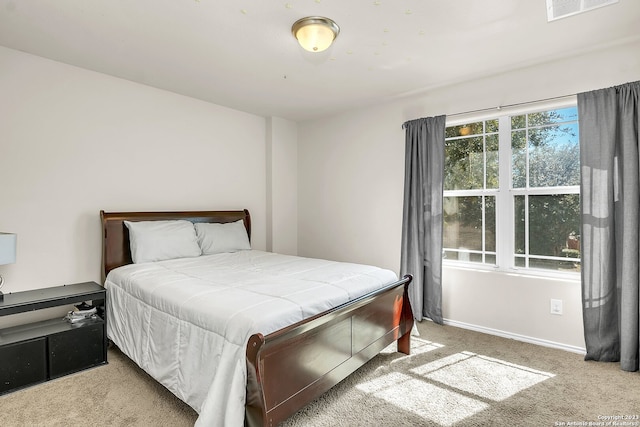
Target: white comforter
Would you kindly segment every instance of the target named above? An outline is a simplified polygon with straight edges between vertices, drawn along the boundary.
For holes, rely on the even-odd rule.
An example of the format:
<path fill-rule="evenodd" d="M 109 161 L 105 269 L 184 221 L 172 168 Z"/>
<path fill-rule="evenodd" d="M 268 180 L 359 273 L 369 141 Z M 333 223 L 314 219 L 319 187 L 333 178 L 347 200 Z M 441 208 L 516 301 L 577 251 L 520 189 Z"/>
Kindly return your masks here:
<path fill-rule="evenodd" d="M 199 413 L 198 426 L 243 426 L 246 374 L 245 350 L 248 338 L 255 333 L 267 334 L 358 297 L 398 279 L 394 272 L 376 267 L 281 255 L 254 250 L 123 266 L 110 272 L 105 283 L 108 294 L 107 314 L 109 338 L 138 365 Z"/>

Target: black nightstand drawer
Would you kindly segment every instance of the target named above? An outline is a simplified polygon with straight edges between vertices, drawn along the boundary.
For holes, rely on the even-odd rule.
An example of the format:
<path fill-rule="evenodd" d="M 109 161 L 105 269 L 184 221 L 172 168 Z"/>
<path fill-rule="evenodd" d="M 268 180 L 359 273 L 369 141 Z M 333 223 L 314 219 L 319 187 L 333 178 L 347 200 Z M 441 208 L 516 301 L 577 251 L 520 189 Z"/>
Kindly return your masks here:
<path fill-rule="evenodd" d="M 0 394 L 12 390 L 37 383 L 47 381 L 46 339 L 45 337 L 8 345 L 0 347 Z"/>
<path fill-rule="evenodd" d="M 49 373 L 51 378 L 55 378 L 104 363 L 104 350 L 103 323 L 101 320 L 93 324 L 78 326 L 70 330 L 64 332 L 51 335 L 48 337 L 49 345 Z"/>

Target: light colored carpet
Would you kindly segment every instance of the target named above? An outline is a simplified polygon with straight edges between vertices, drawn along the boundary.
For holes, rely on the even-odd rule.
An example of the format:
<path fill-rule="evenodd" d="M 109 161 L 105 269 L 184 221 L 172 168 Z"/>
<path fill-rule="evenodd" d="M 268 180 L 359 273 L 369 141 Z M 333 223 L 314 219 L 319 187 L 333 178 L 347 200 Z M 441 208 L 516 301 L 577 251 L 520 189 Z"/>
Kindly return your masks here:
<path fill-rule="evenodd" d="M 344 381 L 286 421 L 282 427 L 367 426 L 544 426 L 593 425 L 609 416 L 630 416 L 629 425 L 640 426 L 640 397 L 640 373 L 622 372 L 615 363 L 585 362 L 580 355 L 423 321 L 418 326 L 421 336 L 413 337 L 412 355 L 404 356 L 388 349 Z M 197 414 L 138 368 L 115 347 L 109 350 L 109 364 L 0 397 L 0 426 L 192 426 Z"/>

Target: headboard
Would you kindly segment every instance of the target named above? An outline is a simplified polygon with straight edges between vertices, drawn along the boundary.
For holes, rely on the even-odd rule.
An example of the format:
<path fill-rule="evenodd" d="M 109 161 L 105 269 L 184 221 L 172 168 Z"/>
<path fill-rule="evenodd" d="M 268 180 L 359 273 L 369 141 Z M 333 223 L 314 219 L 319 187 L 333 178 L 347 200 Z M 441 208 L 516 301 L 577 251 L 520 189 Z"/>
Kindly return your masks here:
<path fill-rule="evenodd" d="M 177 219 L 188 220 L 192 222 L 223 223 L 233 222 L 242 219 L 246 228 L 249 239 L 251 238 L 251 224 L 249 211 L 245 210 L 223 211 L 194 211 L 172 212 L 110 212 L 100 211 L 103 232 L 102 237 L 102 282 L 112 269 L 132 263 L 129 238 L 129 232 L 123 221 L 179 220 Z"/>

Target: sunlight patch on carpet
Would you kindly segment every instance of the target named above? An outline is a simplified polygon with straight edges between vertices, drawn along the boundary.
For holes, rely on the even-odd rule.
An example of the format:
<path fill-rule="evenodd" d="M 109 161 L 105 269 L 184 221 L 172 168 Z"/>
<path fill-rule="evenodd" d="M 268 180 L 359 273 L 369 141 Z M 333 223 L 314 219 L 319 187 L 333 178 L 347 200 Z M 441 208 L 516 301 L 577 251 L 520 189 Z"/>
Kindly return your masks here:
<path fill-rule="evenodd" d="M 360 390 L 396 406 L 401 409 L 414 413 L 424 419 L 429 420 L 443 426 L 450 426 L 464 419 L 489 407 L 486 403 L 463 395 L 454 391 L 448 390 L 420 379 L 413 378 L 402 373 L 394 372 L 356 386 Z"/>
<path fill-rule="evenodd" d="M 427 364 L 411 370 L 411 372 L 445 385 L 450 388 L 459 390 L 486 399 L 497 401 L 501 401 L 515 394 L 532 386 L 555 376 L 555 375 L 496 359 L 468 352 L 462 352 Z"/>
<path fill-rule="evenodd" d="M 356 385 L 357 389 L 369 395 L 387 402 L 399 408 L 444 427 L 452 426 L 464 419 L 489 408 L 492 402 L 501 401 L 556 375 L 497 359 L 465 351 L 439 358 L 430 362 L 403 372 L 394 370 L 370 380 Z M 412 343 L 412 355 L 393 360 L 385 369 L 389 369 L 396 362 L 408 361 L 418 353 L 424 353 L 444 347 L 443 345 L 420 339 L 413 338 Z"/>

